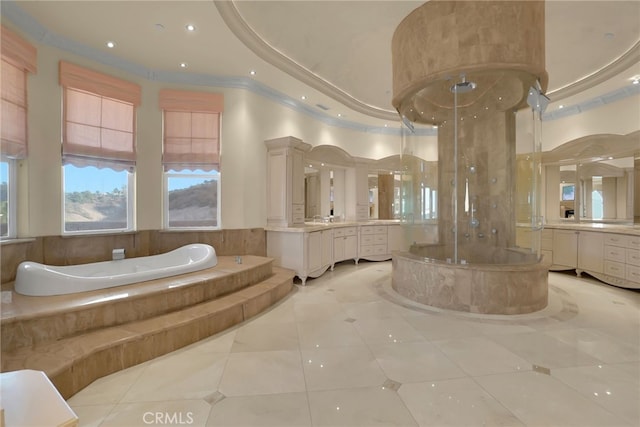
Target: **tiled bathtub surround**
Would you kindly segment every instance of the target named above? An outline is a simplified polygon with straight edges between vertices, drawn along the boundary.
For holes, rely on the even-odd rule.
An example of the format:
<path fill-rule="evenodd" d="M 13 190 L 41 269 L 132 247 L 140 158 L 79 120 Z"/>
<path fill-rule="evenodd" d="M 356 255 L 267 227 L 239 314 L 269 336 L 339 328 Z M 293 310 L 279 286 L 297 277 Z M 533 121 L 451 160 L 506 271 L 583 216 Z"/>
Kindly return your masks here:
<path fill-rule="evenodd" d="M 12 292 L 12 303 L 2 303 L 1 323 L 2 351 L 9 351 L 24 347 L 29 347 L 101 328 L 124 324 L 171 312 L 225 295 L 267 279 L 272 273 L 272 259 L 245 255 L 242 264 L 237 264 L 234 257 L 221 256 L 216 267 L 192 273 L 144 282 L 131 286 L 127 285 L 107 289 L 68 295 L 37 297 L 29 297 Z"/>
<path fill-rule="evenodd" d="M 33 369 L 44 371 L 64 397 L 68 398 L 97 378 L 159 356 L 217 333 L 257 314 L 286 296 L 292 288 L 293 272 L 272 267 L 272 259 L 255 256 L 243 256 L 240 264 L 235 256 L 220 256 L 216 267 L 189 274 L 118 287 L 106 290 L 51 297 L 28 297 L 13 293 L 11 303 L 2 303 L 2 371 Z"/>
<path fill-rule="evenodd" d="M 145 426 L 143 417 L 146 412 L 192 415 L 194 426 L 440 426 L 640 426 L 640 336 L 640 293 L 601 284 L 590 278 L 558 273 L 549 274 L 549 306 L 539 312 L 522 315 L 477 315 L 409 305 L 390 290 L 391 263 L 362 262 L 357 266 L 345 262 L 304 286 L 266 312 L 227 331 L 167 355 L 95 381 L 68 401 L 80 418 L 80 426 Z"/>
<path fill-rule="evenodd" d="M 214 247 L 217 255 L 249 255 L 266 256 L 266 245 L 265 232 L 261 227 L 254 229 L 240 229 L 209 231 L 166 231 L 150 230 L 127 233 L 100 235 L 60 236 L 46 236 L 18 242 L 4 242 L 1 247 L 1 284 L 15 280 L 16 271 L 20 262 L 27 260 L 49 265 L 71 265 L 110 260 L 112 256 L 112 249 L 125 248 L 126 258 L 152 255 L 164 253 L 190 243 L 206 243 Z"/>

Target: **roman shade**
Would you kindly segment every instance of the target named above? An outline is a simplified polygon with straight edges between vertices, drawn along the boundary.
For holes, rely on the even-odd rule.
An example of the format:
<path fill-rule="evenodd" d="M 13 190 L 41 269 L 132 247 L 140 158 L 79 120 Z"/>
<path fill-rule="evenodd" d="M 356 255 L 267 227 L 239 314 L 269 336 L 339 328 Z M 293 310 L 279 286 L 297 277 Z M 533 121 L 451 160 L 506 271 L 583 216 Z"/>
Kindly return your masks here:
<path fill-rule="evenodd" d="M 220 155 L 220 116 L 223 110 L 224 99 L 222 94 L 164 89 L 159 93 L 159 105 L 163 112 L 163 164 L 165 171 L 198 170 L 210 171 L 219 169 Z"/>
<path fill-rule="evenodd" d="M 63 119 L 64 123 L 62 148 L 64 164 L 72 164 L 79 167 L 89 166 L 104 167 L 120 170 L 135 165 L 136 154 L 135 139 L 135 109 L 141 102 L 141 89 L 139 85 L 69 63 L 60 60 L 59 80 L 64 92 Z"/>
<path fill-rule="evenodd" d="M 36 57 L 37 53 L 36 48 L 6 27 L 1 26 L 1 67 L 0 72 L 1 98 L 1 157 L 7 159 L 21 159 L 26 158 L 28 150 L 27 135 L 27 73 L 33 73 L 37 71 Z"/>

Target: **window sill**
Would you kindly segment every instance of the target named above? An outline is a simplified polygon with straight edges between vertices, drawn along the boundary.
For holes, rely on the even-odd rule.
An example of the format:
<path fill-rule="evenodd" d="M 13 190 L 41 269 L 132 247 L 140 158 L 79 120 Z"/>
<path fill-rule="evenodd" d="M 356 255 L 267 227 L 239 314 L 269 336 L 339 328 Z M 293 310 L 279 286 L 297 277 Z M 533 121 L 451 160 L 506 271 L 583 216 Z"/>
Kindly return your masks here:
<path fill-rule="evenodd" d="M 6 238 L 8 239 L 4 239 L 0 240 L 0 246 L 2 246 L 14 244 L 27 243 L 33 242 L 37 239 L 33 238 Z"/>

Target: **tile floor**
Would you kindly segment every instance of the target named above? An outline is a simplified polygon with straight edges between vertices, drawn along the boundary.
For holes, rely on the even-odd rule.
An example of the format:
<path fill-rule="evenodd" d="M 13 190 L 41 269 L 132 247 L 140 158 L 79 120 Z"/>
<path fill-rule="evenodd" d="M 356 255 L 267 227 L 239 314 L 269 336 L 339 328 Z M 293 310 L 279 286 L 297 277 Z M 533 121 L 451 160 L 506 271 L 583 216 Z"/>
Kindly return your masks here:
<path fill-rule="evenodd" d="M 271 310 L 230 330 L 167 355 L 95 381 L 68 401 L 84 426 L 146 426 L 151 425 L 244 426 L 640 426 L 640 292 L 624 290 L 564 273 L 550 273 L 550 306 L 534 314 L 510 316 L 484 316 L 447 312 L 418 306 L 392 292 L 390 285 L 391 262 L 343 263 L 316 280 L 310 280 Z"/>

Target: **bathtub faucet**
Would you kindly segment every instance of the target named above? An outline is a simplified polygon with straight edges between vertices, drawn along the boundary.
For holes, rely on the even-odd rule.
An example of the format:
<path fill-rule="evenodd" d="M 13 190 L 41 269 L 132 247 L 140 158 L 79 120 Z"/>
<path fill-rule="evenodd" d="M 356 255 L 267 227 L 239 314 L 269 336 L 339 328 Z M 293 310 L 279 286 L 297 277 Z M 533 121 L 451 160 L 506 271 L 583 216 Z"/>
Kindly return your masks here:
<path fill-rule="evenodd" d="M 112 260 L 121 260 L 125 258 L 125 249 L 123 248 L 119 248 L 121 249 L 114 249 L 112 252 Z"/>

